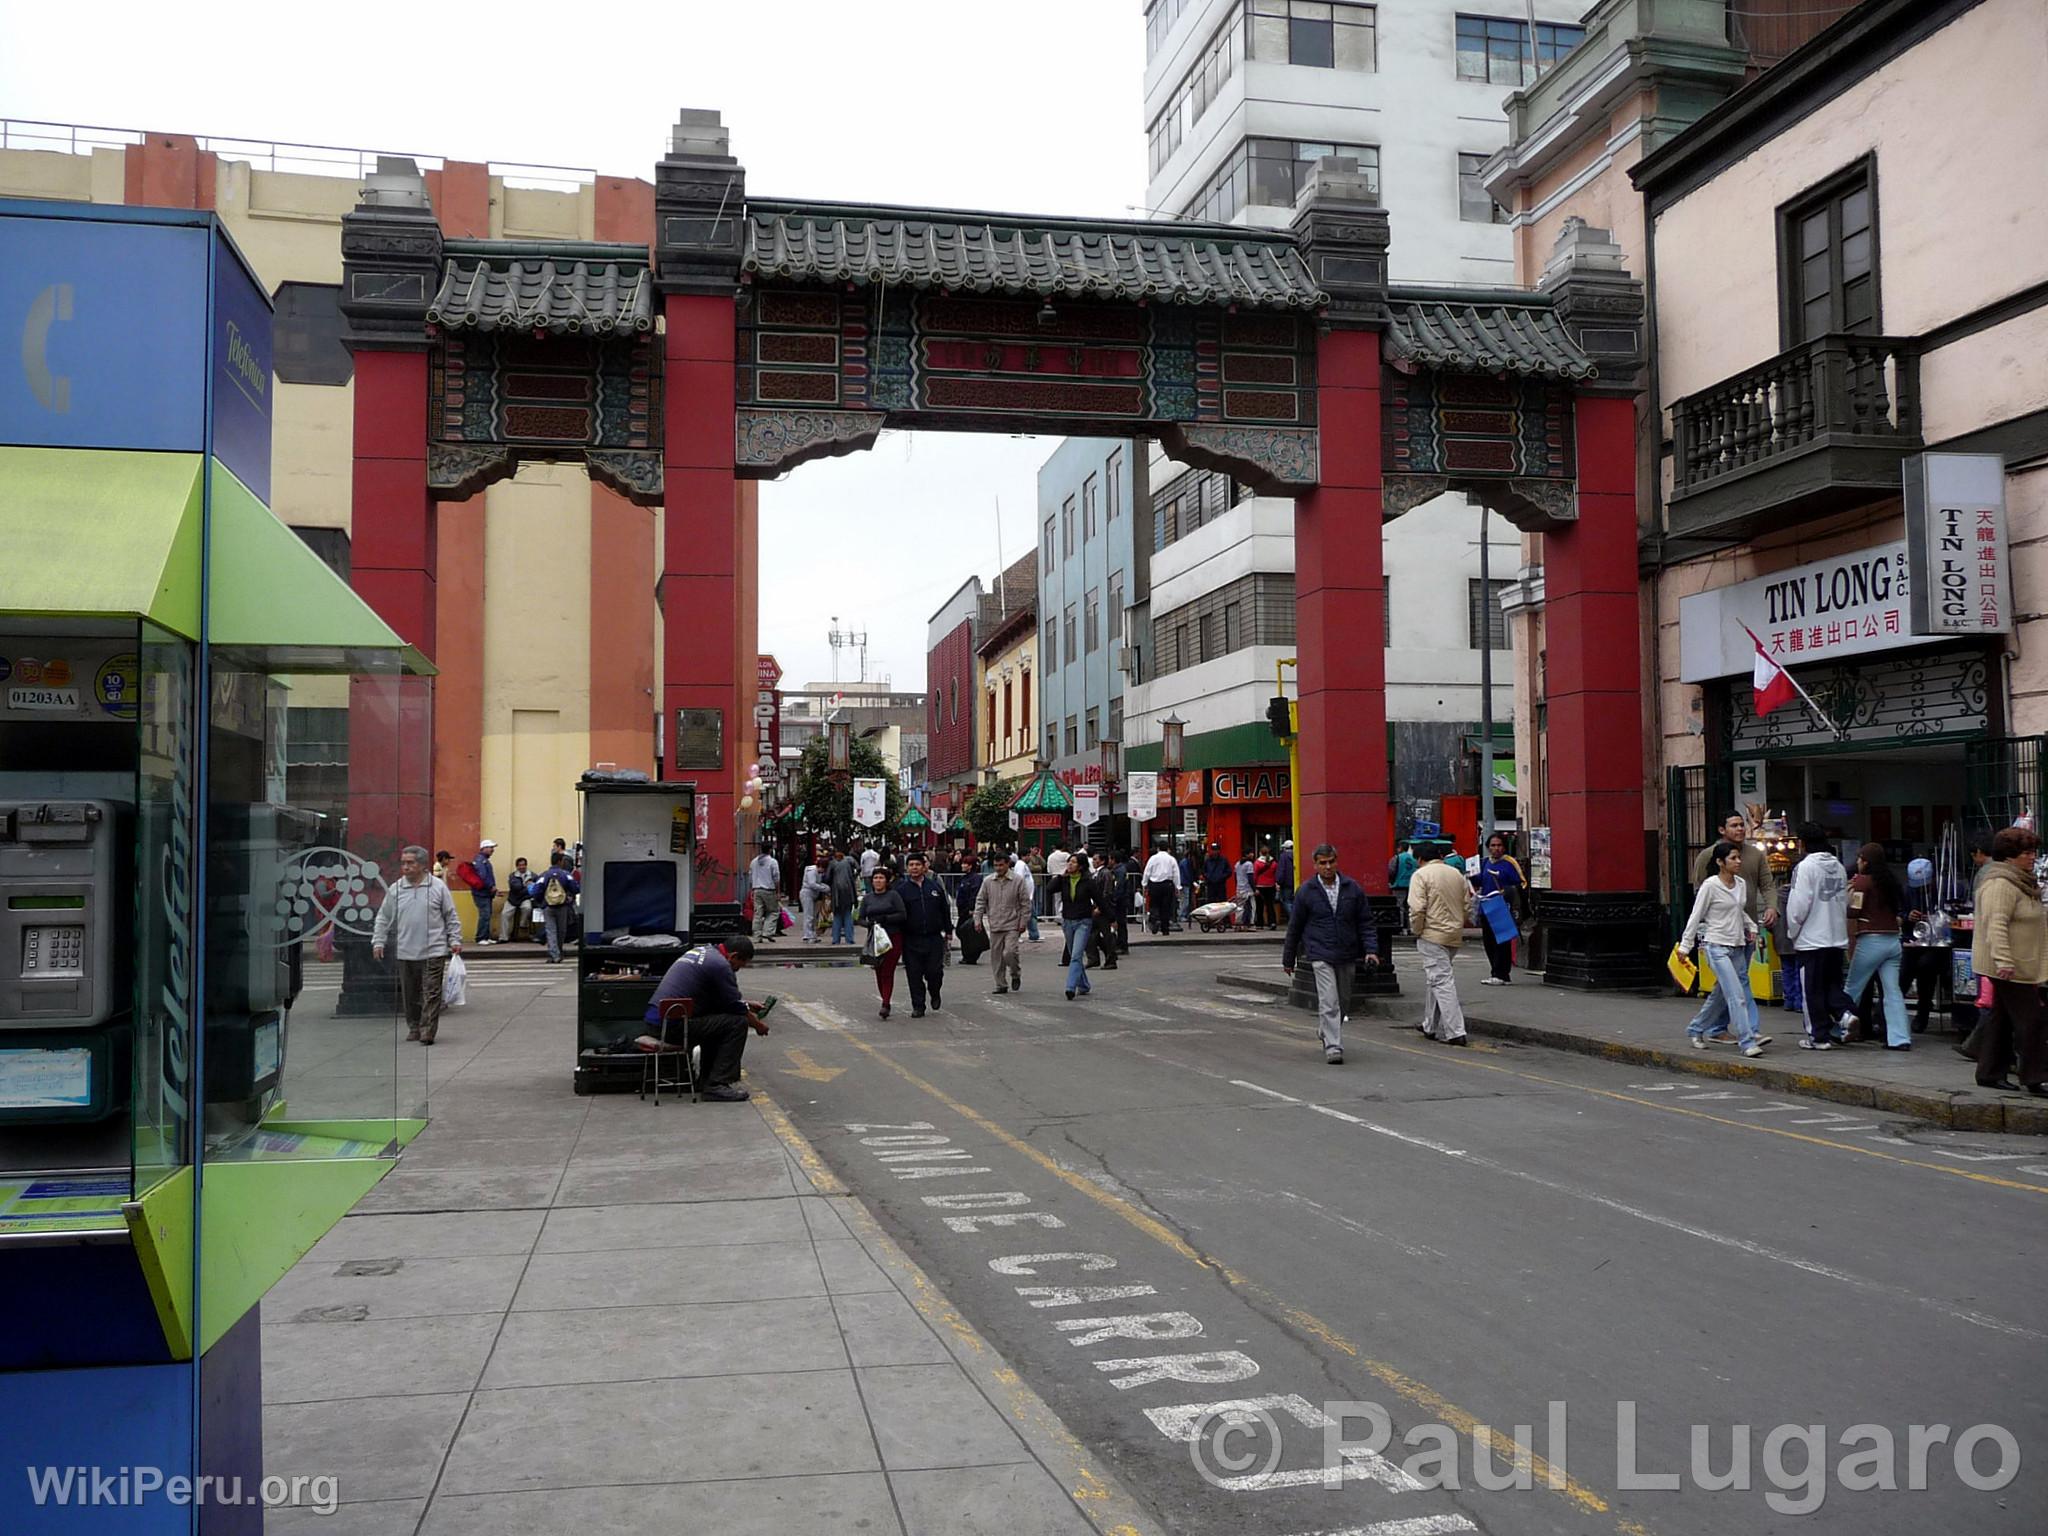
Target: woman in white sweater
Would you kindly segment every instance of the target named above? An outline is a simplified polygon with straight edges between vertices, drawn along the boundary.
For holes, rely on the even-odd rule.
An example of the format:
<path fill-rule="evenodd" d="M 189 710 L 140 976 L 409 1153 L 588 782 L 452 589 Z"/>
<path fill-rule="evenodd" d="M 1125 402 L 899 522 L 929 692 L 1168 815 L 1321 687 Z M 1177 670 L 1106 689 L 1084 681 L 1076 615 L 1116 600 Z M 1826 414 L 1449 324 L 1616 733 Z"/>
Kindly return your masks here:
<path fill-rule="evenodd" d="M 1746 910 L 1747 888 L 1740 874 L 1741 848 L 1724 840 L 1712 849 L 1711 873 L 1702 883 L 1678 947 L 1689 956 L 1703 943 L 1705 964 L 1711 966 L 1717 985 L 1687 1028 L 1691 1045 L 1704 1050 L 1711 1036 L 1725 1037 L 1726 1021 L 1733 1020 L 1744 1056 L 1762 1056 L 1757 1007 L 1749 987 L 1747 974 L 1751 951 L 1759 932 Z"/>

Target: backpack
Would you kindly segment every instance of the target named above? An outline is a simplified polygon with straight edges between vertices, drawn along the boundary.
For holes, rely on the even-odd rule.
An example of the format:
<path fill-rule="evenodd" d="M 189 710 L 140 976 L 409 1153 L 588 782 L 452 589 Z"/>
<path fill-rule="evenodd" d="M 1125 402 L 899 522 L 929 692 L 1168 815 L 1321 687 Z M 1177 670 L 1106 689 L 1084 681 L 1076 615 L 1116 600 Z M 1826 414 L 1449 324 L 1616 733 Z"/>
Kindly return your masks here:
<path fill-rule="evenodd" d="M 544 904 L 551 907 L 565 905 L 569 899 L 565 883 L 560 877 L 545 879 Z"/>
<path fill-rule="evenodd" d="M 479 891 L 485 887 L 472 861 L 465 860 L 457 863 L 454 871 L 458 881 L 471 891 Z"/>

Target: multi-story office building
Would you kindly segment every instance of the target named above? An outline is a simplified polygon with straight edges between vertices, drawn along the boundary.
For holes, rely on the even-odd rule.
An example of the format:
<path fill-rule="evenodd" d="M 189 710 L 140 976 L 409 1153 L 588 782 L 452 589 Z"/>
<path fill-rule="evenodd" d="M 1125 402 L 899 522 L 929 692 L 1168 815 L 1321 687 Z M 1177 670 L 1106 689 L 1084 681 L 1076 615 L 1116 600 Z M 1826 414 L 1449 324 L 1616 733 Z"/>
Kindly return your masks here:
<path fill-rule="evenodd" d="M 1037 719 L 1038 660 L 1037 551 L 1031 552 L 1010 565 L 997 579 L 995 591 L 982 597 L 977 656 L 982 695 L 981 774 L 986 783 L 1021 777 L 1030 772 L 1040 743 Z"/>
<path fill-rule="evenodd" d="M 1390 277 L 1405 284 L 1507 285 L 1516 272 L 1505 214 L 1480 185 L 1479 168 L 1507 139 L 1504 98 L 1579 42 L 1578 0 L 1534 0 L 1533 36 L 1527 0 L 1404 0 L 1397 6 L 1318 0 L 1154 0 L 1147 10 L 1148 207 L 1154 215 L 1285 226 L 1312 164 L 1331 154 L 1355 158 L 1391 213 Z M 1187 767 L 1208 772 L 1189 789 L 1217 802 L 1205 825 L 1224 840 L 1284 824 L 1283 779 L 1262 775 L 1276 800 L 1232 814 L 1214 784 L 1260 783 L 1236 771 L 1285 761 L 1263 720 L 1277 659 L 1293 653 L 1292 505 L 1243 495 L 1222 478 L 1168 463 L 1153 454 L 1151 655 L 1129 699 L 1129 743 L 1157 743 L 1160 720 L 1175 712 L 1186 721 Z M 1477 738 L 1482 648 L 1493 648 L 1495 734 L 1506 760 L 1513 698 L 1506 628 L 1494 599 L 1521 562 L 1518 535 L 1498 516 L 1483 519 L 1494 585 L 1481 588 L 1482 512 L 1459 496 L 1441 497 L 1386 525 L 1388 719 L 1397 822 L 1430 801 L 1457 827 L 1475 814 L 1482 773 Z M 1499 766 L 1500 811 L 1512 816 L 1512 766 Z M 1156 761 L 1156 747 L 1132 757 L 1134 767 Z"/>
<path fill-rule="evenodd" d="M 1065 440 L 1040 469 L 1038 480 L 1038 534 L 1039 710 L 1044 760 L 1069 783 L 1097 782 L 1102 774 L 1101 743 L 1125 740 L 1125 701 L 1130 649 L 1136 648 L 1130 612 L 1145 593 L 1150 541 L 1139 536 L 1137 509 L 1143 502 L 1142 447 L 1123 440 L 1077 438 Z"/>

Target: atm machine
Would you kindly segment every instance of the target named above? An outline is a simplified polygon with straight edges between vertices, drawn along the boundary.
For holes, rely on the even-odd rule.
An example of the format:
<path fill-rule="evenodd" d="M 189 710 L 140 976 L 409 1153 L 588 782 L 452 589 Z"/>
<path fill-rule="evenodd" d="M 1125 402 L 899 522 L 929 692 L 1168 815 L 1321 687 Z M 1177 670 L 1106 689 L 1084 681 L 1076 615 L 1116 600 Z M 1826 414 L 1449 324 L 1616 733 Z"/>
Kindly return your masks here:
<path fill-rule="evenodd" d="M 0 800 L 0 1125 L 102 1120 L 126 1107 L 130 1087 L 131 917 L 134 901 L 132 812 L 108 799 L 40 800 Z"/>

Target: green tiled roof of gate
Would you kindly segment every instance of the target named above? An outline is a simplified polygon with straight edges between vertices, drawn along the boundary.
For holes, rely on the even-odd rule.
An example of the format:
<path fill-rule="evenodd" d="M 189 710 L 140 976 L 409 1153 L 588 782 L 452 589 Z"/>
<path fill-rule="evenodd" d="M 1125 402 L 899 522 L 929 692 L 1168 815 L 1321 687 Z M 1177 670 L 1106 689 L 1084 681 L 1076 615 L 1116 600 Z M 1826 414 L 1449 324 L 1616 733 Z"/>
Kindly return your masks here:
<path fill-rule="evenodd" d="M 1385 346 L 1386 358 L 1453 372 L 1509 373 L 1577 380 L 1593 377 L 1598 370 L 1548 307 L 1451 290 L 1404 292 L 1397 289 L 1389 297 L 1390 324 Z"/>
<path fill-rule="evenodd" d="M 771 203 L 749 200 L 742 269 L 758 276 L 795 281 L 876 283 L 969 292 L 1306 310 L 1326 303 L 1289 235 L 1202 224 L 1033 219 L 1007 215 L 817 203 Z"/>
<path fill-rule="evenodd" d="M 654 290 L 645 247 L 603 244 L 544 245 L 513 242 L 448 242 L 445 247 L 441 284 L 427 312 L 428 322 L 452 329 L 546 331 L 555 334 L 608 334 L 645 332 L 653 328 Z"/>
<path fill-rule="evenodd" d="M 1020 811 L 1049 810 L 1067 811 L 1073 807 L 1073 797 L 1061 782 L 1049 774 L 1042 774 L 1033 778 L 1013 802 L 1009 808 Z"/>

